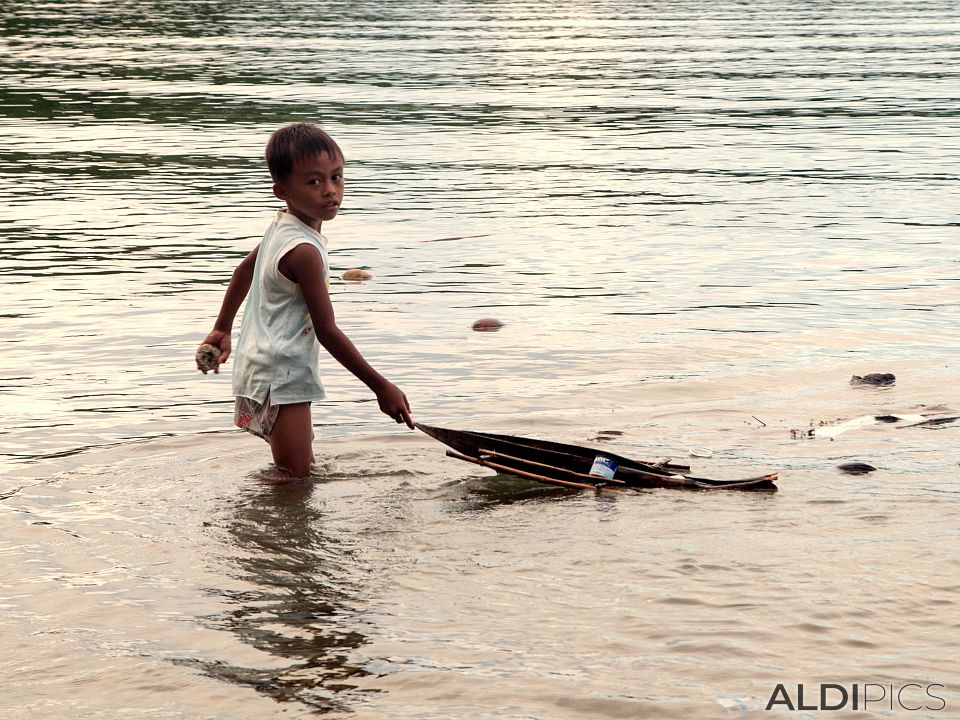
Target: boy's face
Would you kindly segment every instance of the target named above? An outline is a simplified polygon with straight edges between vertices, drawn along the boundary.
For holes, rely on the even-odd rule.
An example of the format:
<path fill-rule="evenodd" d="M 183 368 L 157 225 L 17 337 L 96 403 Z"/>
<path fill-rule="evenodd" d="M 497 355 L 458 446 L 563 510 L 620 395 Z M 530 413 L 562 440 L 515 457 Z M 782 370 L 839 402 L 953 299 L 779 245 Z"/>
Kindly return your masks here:
<path fill-rule="evenodd" d="M 285 201 L 289 211 L 307 225 L 319 230 L 322 221 L 331 220 L 336 216 L 343 198 L 343 157 L 322 153 L 308 158 L 296 161 L 289 176 L 283 181 L 274 183 L 273 190 L 276 197 Z"/>

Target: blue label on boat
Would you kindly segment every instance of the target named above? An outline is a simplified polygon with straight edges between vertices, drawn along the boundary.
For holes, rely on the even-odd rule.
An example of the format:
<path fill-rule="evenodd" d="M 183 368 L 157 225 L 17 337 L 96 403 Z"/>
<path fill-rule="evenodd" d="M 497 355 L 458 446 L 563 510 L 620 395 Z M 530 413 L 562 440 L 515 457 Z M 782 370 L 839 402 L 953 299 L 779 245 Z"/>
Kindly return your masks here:
<path fill-rule="evenodd" d="M 591 467 L 589 474 L 611 480 L 614 476 L 618 466 L 616 462 L 609 458 L 602 456 L 596 456 Z"/>

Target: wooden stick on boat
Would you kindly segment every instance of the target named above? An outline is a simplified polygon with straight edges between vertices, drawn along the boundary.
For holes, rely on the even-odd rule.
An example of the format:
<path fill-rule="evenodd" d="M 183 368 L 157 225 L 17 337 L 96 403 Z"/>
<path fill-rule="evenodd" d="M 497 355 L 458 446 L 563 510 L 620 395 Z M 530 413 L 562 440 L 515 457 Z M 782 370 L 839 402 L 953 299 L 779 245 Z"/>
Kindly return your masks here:
<path fill-rule="evenodd" d="M 520 463 L 562 472 L 569 475 L 589 481 L 592 483 L 599 482 L 611 482 L 619 484 L 626 484 L 625 480 L 614 478 L 601 478 L 597 476 L 589 475 L 543 463 L 514 456 L 496 451 L 480 448 L 480 458 L 485 460 L 485 457 L 496 457 Z"/>
<path fill-rule="evenodd" d="M 734 488 L 742 483 L 732 483 L 724 485 L 713 485 L 680 475 L 651 473 L 630 468 L 618 468 L 617 472 L 621 472 L 627 476 L 641 478 L 658 483 L 662 487 L 681 487 L 708 490 L 727 488 Z M 497 457 L 516 462 L 545 468 L 590 481 L 594 481 L 596 476 L 587 475 L 571 470 L 517 457 L 491 450 L 480 448 L 480 459 L 487 457 Z M 628 484 L 626 480 L 615 477 L 611 479 L 602 479 L 606 482 L 611 482 L 623 485 Z M 753 481 L 743 481 L 748 484 Z M 770 479 L 769 475 L 764 479 Z M 595 481 L 600 482 L 599 477 Z"/>
<path fill-rule="evenodd" d="M 601 485 L 596 485 L 560 480 L 512 468 L 478 458 L 473 458 L 448 449 L 445 455 L 502 472 L 515 475 L 540 482 L 561 486 L 585 490 L 607 491 L 621 488 L 608 488 Z"/>
<path fill-rule="evenodd" d="M 703 490 L 733 489 L 754 484 L 758 481 L 776 481 L 776 473 L 758 478 L 753 478 L 738 482 L 730 482 L 718 485 L 681 475 L 651 473 L 630 468 L 618 468 L 617 472 L 622 472 L 628 477 L 642 478 L 656 483 L 661 487 L 693 488 Z M 513 456 L 506 453 L 480 448 L 480 461 L 489 457 L 500 458 L 513 462 L 540 467 L 592 482 L 610 482 L 622 485 L 628 485 L 626 480 L 619 478 L 603 479 L 564 468 Z M 510 467 L 488 463 L 489 467 L 515 473 L 524 472 Z M 539 480 L 543 476 L 529 473 L 525 475 Z"/>

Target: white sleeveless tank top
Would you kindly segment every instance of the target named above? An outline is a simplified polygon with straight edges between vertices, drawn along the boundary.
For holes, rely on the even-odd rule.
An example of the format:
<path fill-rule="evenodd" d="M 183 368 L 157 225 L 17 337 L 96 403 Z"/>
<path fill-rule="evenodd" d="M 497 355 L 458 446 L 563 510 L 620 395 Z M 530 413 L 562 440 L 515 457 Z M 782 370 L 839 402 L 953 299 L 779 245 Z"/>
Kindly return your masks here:
<path fill-rule="evenodd" d="M 279 269 L 280 259 L 292 249 L 303 243 L 315 246 L 322 256 L 324 280 L 329 284 L 329 266 L 325 237 L 284 210 L 280 210 L 262 238 L 255 264 L 254 275 L 244 311 L 236 350 L 232 381 L 234 395 L 247 397 L 261 403 L 269 399 L 269 404 L 286 404 L 322 400 L 325 395 L 318 368 L 319 346 L 300 286 L 284 276 Z"/>

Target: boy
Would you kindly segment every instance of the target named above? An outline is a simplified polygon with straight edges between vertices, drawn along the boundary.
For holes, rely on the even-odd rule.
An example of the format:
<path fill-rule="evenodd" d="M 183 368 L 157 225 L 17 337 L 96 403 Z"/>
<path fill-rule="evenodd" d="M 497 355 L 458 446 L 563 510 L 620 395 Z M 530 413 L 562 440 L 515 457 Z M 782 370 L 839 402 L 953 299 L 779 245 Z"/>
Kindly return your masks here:
<path fill-rule="evenodd" d="M 343 195 L 343 155 L 337 143 L 315 124 L 300 122 L 279 129 L 270 137 L 265 153 L 275 196 L 286 203 L 286 210 L 279 210 L 259 245 L 235 268 L 213 330 L 203 341 L 220 349 L 219 363 L 225 362 L 231 353 L 231 328 L 238 309 L 250 290 L 250 300 L 245 311 L 238 342 L 233 379 L 236 425 L 265 439 L 270 445 L 275 465 L 291 477 L 308 476 L 313 458 L 311 403 L 325 397 L 318 371 L 318 343 L 373 391 L 383 412 L 398 422 L 414 427 L 405 393 L 374 370 L 336 324 L 328 290 L 330 272 L 325 237 L 320 234 L 321 224 L 336 217 Z"/>

